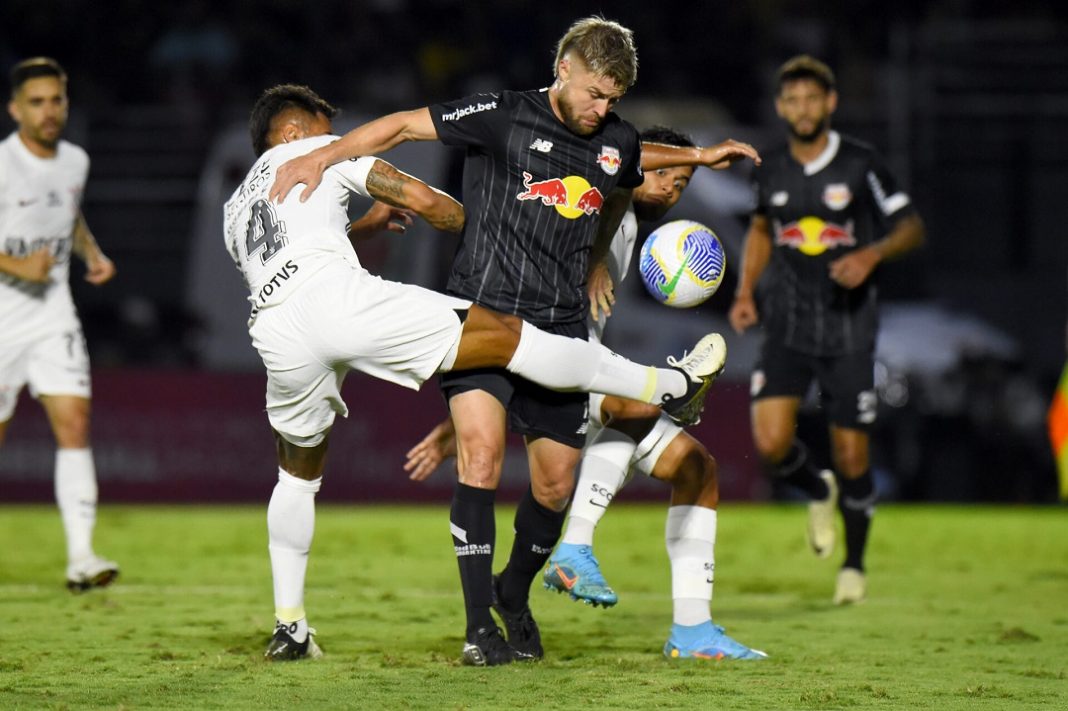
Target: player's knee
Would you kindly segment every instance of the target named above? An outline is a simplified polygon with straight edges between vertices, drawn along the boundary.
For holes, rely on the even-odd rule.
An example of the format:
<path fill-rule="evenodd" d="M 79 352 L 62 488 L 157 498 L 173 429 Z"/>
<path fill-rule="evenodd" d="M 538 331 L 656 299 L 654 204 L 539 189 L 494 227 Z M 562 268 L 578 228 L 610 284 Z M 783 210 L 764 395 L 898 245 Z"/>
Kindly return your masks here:
<path fill-rule="evenodd" d="M 88 413 L 75 411 L 56 418 L 54 422 L 54 433 L 58 448 L 70 448 L 77 449 L 89 447 L 89 432 L 90 428 Z"/>
<path fill-rule="evenodd" d="M 690 504 L 700 503 L 714 506 L 718 501 L 718 466 L 716 461 L 700 443 L 693 441 L 687 443 L 686 448 L 675 469 L 675 474 L 671 481 L 673 489 L 673 500 L 679 503 Z"/>
<path fill-rule="evenodd" d="M 790 452 L 793 441 L 793 435 L 780 430 L 767 428 L 754 430 L 754 446 L 761 459 L 767 464 L 776 465 L 782 462 Z"/>
<path fill-rule="evenodd" d="M 565 480 L 556 480 L 548 482 L 532 482 L 532 490 L 535 500 L 541 505 L 554 511 L 563 511 L 569 504 L 574 488 L 574 480 L 572 478 Z"/>
<path fill-rule="evenodd" d="M 854 479 L 863 475 L 869 468 L 870 464 L 866 453 L 854 451 L 835 453 L 834 459 L 836 471 L 843 477 L 847 479 Z"/>
<path fill-rule="evenodd" d="M 503 459 L 503 453 L 499 447 L 489 444 L 469 443 L 460 445 L 457 464 L 460 482 L 468 486 L 483 488 L 495 489 L 499 481 Z"/>

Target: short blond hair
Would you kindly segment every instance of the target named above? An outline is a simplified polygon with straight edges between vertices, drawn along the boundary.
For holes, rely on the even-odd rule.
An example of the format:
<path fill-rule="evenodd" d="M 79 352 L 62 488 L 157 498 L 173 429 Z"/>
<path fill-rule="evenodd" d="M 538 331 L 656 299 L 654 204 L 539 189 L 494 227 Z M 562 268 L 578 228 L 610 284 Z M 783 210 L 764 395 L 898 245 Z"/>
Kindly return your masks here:
<path fill-rule="evenodd" d="M 781 94 L 783 86 L 788 82 L 805 79 L 813 80 L 822 86 L 825 91 L 829 92 L 835 89 L 835 77 L 833 72 L 827 64 L 807 54 L 792 57 L 780 67 L 777 76 L 778 87 Z"/>
<path fill-rule="evenodd" d="M 620 88 L 629 89 L 635 82 L 637 77 L 638 59 L 632 31 L 616 22 L 608 20 L 600 16 L 592 16 L 576 21 L 558 42 L 553 70 L 555 75 L 560 62 L 567 53 L 572 52 L 596 75 L 611 78 Z"/>

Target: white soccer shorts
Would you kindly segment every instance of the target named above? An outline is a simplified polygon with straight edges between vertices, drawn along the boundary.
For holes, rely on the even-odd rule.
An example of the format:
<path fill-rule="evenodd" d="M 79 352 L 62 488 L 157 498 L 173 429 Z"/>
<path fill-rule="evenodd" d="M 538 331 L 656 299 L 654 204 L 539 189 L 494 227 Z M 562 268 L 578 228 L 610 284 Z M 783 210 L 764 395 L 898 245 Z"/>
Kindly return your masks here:
<path fill-rule="evenodd" d="M 273 428 L 294 445 L 309 447 L 319 444 L 337 415 L 347 416 L 348 409 L 339 392 L 345 376 L 351 369 L 416 390 L 458 347 L 462 326 L 457 310 L 467 310 L 471 303 L 415 286 L 384 280 L 357 267 L 341 264 L 322 270 L 279 305 L 260 311 L 250 328 L 253 344 L 263 359 L 268 375 L 266 398 L 268 417 Z"/>
<path fill-rule="evenodd" d="M 38 398 L 42 395 L 66 395 L 91 398 L 90 365 L 83 335 L 78 327 L 46 335 L 39 339 L 16 345 L 0 344 L 0 423 L 11 419 L 22 387 L 28 384 L 33 397 Z"/>

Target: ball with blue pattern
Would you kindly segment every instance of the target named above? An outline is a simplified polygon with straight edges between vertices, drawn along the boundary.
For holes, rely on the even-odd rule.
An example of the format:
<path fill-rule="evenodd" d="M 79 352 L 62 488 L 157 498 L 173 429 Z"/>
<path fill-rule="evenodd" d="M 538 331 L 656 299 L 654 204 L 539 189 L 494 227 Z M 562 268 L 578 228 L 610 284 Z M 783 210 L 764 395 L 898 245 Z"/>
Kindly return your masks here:
<path fill-rule="evenodd" d="M 726 267 L 726 257 L 721 243 L 713 231 L 702 223 L 686 220 L 677 220 L 662 225 L 649 235 L 641 248 L 638 266 L 646 291 L 658 301 L 675 308 L 689 308 L 704 302 L 715 293 L 722 281 Z"/>

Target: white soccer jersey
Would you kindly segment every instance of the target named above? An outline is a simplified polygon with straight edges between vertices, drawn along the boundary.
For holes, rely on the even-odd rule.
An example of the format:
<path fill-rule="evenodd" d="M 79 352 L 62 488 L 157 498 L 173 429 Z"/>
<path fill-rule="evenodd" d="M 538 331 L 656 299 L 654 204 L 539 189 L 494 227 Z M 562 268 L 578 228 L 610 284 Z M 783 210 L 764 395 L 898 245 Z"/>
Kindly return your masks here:
<path fill-rule="evenodd" d="M 323 268 L 340 260 L 358 267 L 359 262 L 347 236 L 348 221 L 347 207 L 351 191 L 370 197 L 365 186 L 366 177 L 376 158 L 365 157 L 332 166 L 325 171 L 320 185 L 305 203 L 298 200 L 304 185 L 296 186 L 281 204 L 272 202 L 267 198 L 278 167 L 287 161 L 336 140 L 337 136 L 326 135 L 278 145 L 263 154 L 224 206 L 224 233 L 226 246 L 250 290 L 249 300 L 252 305 L 250 324 L 260 310 L 282 303 L 297 287 Z"/>
<path fill-rule="evenodd" d="M 69 265 L 72 249 L 72 236 L 89 169 L 89 157 L 83 149 L 66 141 L 59 141 L 56 157 L 43 159 L 30 152 L 15 131 L 0 143 L 0 249 L 12 256 L 23 257 L 46 246 L 56 258 L 48 282 L 39 284 L 27 282 L 7 274 L 0 274 L 0 333 L 6 345 L 15 345 L 39 339 L 55 332 L 80 328 L 69 287 Z"/>
<path fill-rule="evenodd" d="M 633 254 L 638 234 L 638 221 L 632 203 L 624 215 L 620 224 L 612 239 L 605 260 L 609 273 L 616 288 L 626 277 Z M 602 342 L 603 334 L 606 323 L 606 317 L 601 313 L 597 322 L 593 321 L 592 317 L 588 317 L 588 322 L 591 340 Z"/>

